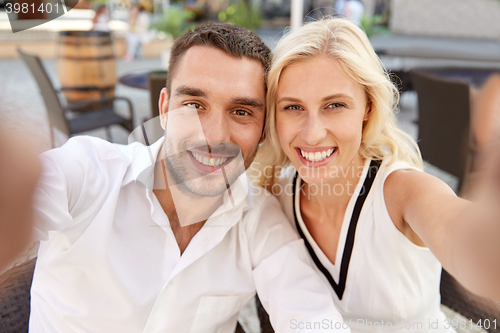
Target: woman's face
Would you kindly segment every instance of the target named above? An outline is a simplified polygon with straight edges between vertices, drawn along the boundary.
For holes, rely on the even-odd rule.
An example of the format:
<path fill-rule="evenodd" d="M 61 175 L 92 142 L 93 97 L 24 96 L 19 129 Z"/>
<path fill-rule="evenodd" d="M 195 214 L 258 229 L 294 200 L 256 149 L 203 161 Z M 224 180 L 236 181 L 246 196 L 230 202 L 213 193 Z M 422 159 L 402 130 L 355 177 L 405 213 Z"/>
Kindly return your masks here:
<path fill-rule="evenodd" d="M 289 65 L 282 72 L 278 87 L 276 99 L 276 118 L 278 134 L 282 148 L 303 179 L 309 183 L 318 183 L 322 180 L 349 175 L 353 172 L 357 172 L 362 162 L 358 152 L 361 142 L 363 121 L 367 119 L 369 108 L 364 87 L 348 77 L 335 59 L 324 56 L 319 56 L 314 58 Z"/>

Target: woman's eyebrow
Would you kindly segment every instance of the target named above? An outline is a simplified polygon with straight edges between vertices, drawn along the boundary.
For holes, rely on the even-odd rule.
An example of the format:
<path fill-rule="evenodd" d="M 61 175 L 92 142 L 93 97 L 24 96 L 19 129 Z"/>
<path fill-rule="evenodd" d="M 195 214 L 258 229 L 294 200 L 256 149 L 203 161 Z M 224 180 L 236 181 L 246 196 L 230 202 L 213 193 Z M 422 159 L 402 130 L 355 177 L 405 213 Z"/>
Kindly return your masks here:
<path fill-rule="evenodd" d="M 326 101 L 337 98 L 345 98 L 351 100 L 349 101 L 354 101 L 354 98 L 353 98 L 349 95 L 341 93 L 337 94 L 335 94 L 327 96 L 322 99 L 322 101 Z"/>
<path fill-rule="evenodd" d="M 296 98 L 290 97 L 282 97 L 284 98 L 280 98 L 277 102 L 277 103 L 286 102 L 294 102 L 298 103 L 302 101 L 301 100 Z"/>

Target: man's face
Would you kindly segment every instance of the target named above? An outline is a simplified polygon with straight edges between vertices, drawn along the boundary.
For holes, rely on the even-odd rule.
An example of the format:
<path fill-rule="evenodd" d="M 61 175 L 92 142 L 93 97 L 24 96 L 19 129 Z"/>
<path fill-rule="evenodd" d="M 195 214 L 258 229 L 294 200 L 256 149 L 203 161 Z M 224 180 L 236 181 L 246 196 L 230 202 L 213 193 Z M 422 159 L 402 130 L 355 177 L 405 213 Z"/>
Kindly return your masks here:
<path fill-rule="evenodd" d="M 161 122 L 165 130 L 165 147 L 167 166 L 177 184 L 181 184 L 188 192 L 201 196 L 216 196 L 222 194 L 227 188 L 226 184 L 232 184 L 237 178 L 251 163 L 256 153 L 258 144 L 262 139 L 262 133 L 265 115 L 265 102 L 264 69 L 260 62 L 246 57 L 238 58 L 229 55 L 220 50 L 205 46 L 193 46 L 181 58 L 172 81 L 170 95 L 164 87 L 159 100 L 161 114 L 166 115 Z"/>

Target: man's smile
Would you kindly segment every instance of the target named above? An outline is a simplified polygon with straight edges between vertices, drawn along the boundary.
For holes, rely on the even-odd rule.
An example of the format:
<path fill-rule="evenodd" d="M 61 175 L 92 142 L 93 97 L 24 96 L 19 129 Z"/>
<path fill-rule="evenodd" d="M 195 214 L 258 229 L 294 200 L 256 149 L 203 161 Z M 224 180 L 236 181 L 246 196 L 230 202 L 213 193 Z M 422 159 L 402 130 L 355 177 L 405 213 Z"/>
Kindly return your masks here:
<path fill-rule="evenodd" d="M 207 153 L 206 151 L 202 152 L 200 151 L 188 150 L 187 152 L 189 153 L 190 159 L 194 167 L 199 171 L 205 173 L 211 173 L 215 172 L 228 165 L 235 157 L 235 156 L 224 155 L 220 154 Z"/>

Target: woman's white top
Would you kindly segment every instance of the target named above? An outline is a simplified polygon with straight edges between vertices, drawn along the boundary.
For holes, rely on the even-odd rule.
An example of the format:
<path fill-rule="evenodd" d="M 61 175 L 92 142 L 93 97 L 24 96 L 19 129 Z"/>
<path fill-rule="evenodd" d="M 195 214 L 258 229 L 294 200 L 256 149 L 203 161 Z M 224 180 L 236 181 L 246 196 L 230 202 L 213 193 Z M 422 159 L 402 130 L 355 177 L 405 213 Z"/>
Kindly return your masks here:
<path fill-rule="evenodd" d="M 300 196 L 301 180 L 294 167 L 287 168 L 280 178 L 281 192 L 278 198 L 287 216 L 295 229 L 297 222 L 315 254 L 337 285 L 342 272 L 346 275 L 345 289 L 338 291 L 331 288 L 332 297 L 346 324 L 350 326 L 352 332 L 455 332 L 446 321 L 446 317 L 440 309 L 440 287 L 441 265 L 428 248 L 417 246 L 405 237 L 396 227 L 390 217 L 384 200 L 383 185 L 389 174 L 395 170 L 413 168 L 406 163 L 396 162 L 387 167 L 388 161 L 384 161 L 378 170 L 370 190 L 362 207 L 356 227 L 352 244 L 346 241 L 352 213 L 368 172 L 371 160 L 366 160 L 356 189 L 351 188 L 349 193 L 354 192 L 347 206 L 342 225 L 334 264 L 332 264 L 316 243 L 306 228 L 300 212 Z M 341 268 L 344 252 L 348 253 L 352 249 L 349 265 Z M 340 188 L 335 189 L 339 194 Z"/>

